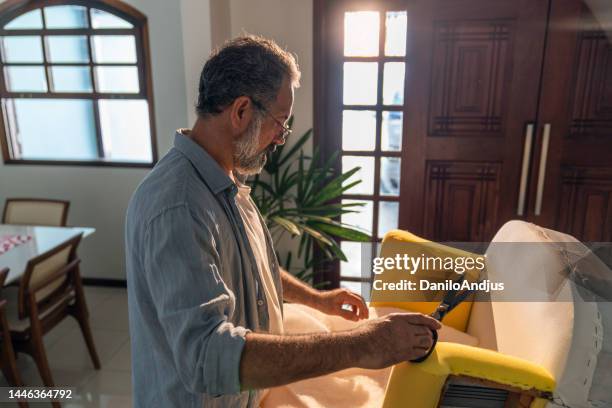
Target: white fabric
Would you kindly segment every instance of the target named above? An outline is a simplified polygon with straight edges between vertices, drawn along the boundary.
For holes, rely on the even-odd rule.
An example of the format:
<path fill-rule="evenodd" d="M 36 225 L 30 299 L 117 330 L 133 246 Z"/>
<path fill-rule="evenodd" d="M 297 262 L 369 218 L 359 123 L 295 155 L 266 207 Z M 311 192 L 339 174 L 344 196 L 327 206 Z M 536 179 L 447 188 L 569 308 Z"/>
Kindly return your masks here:
<path fill-rule="evenodd" d="M 326 408 L 330 407 L 339 408 L 360 408 L 380 407 L 383 401 L 387 382 L 391 371 L 390 367 L 379 370 L 370 370 L 355 368 L 344 370 L 319 377 L 305 380 L 279 387 L 272 388 L 264 397 L 261 404 L 261 408 Z M 295 304 L 285 304 L 284 311 L 284 328 L 286 334 L 299 334 L 342 331 L 352 329 L 364 322 L 353 322 L 340 317 L 327 315 L 307 306 Z M 457 342 L 474 346 L 478 344 L 478 339 L 450 327 L 443 326 L 439 333 L 440 341 Z M 383 307 L 369 309 L 370 320 L 394 312 L 406 312 L 400 309 Z"/>
<path fill-rule="evenodd" d="M 553 374 L 557 382 L 556 397 L 572 408 L 589 408 L 597 406 L 612 406 L 611 382 L 604 391 L 610 398 L 609 405 L 595 405 L 589 400 L 594 373 L 598 365 L 598 356 L 603 342 L 611 340 L 604 338 L 598 303 L 585 302 L 580 299 L 577 286 L 570 280 L 564 278 L 563 272 L 567 266 L 567 261 L 557 243 L 571 243 L 572 248 L 583 248 L 588 251 L 580 242 L 571 236 L 520 221 L 512 221 L 507 223 L 498 231 L 487 251 L 487 266 L 488 280 L 505 282 L 507 289 L 503 292 L 491 292 L 491 304 L 497 349 L 502 353 L 519 357 L 543 366 Z M 537 301 L 516 301 L 517 289 L 525 300 L 532 299 Z M 489 305 L 475 303 L 473 313 Z M 507 286 L 515 287 L 514 291 Z"/>
<path fill-rule="evenodd" d="M 253 202 L 250 197 L 250 187 L 242 184 L 238 184 L 238 192 L 236 196 L 236 202 L 245 226 L 245 230 L 256 260 L 267 302 L 269 317 L 269 333 L 274 334 L 283 334 L 283 324 L 280 304 L 270 268 L 264 232 L 257 210 Z"/>

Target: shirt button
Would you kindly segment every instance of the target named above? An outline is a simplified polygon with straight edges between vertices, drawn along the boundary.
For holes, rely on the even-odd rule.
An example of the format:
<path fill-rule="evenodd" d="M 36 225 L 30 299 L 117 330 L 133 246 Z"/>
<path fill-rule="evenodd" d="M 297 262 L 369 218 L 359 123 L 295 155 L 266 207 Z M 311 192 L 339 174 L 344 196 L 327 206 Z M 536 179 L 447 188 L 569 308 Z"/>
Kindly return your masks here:
<path fill-rule="evenodd" d="M 258 307 L 259 306 L 263 306 L 264 303 L 263 300 L 259 299 L 257 302 Z"/>

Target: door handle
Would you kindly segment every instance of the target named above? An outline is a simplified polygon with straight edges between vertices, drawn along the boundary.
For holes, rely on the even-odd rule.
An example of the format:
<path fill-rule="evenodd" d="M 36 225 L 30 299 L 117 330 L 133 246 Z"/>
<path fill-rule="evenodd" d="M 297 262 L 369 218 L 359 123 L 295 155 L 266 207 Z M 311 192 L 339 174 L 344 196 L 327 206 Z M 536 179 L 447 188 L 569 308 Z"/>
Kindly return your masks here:
<path fill-rule="evenodd" d="M 540 216 L 541 212 L 544 186 L 548 151 L 551 127 L 550 122 L 544 125 L 542 142 L 539 166 L 537 188 L 535 206 L 534 212 L 536 216 Z"/>
<path fill-rule="evenodd" d="M 532 144 L 534 124 L 529 122 L 526 127 L 521 172 L 517 210 L 517 216 L 523 216 L 524 214 L 526 195 L 527 181 Z"/>

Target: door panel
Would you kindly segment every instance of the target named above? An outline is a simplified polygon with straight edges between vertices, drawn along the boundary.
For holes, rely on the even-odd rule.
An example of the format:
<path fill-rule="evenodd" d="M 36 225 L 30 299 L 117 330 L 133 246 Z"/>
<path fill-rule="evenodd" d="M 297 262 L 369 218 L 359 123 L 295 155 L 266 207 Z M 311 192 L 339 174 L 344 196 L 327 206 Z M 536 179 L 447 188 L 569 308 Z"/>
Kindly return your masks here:
<path fill-rule="evenodd" d="M 555 228 L 577 237 L 586 242 L 607 242 L 612 241 L 612 169 L 608 168 L 564 166 L 561 181 L 561 195 Z"/>
<path fill-rule="evenodd" d="M 535 207 L 538 195 L 537 183 L 532 183 L 530 217 L 533 222 L 569 233 L 584 241 L 612 241 L 612 48 L 610 40 L 602 30 L 588 8 L 579 0 L 560 0 L 552 3 L 547 47 L 545 55 L 540 113 L 540 129 L 536 141 L 536 152 L 533 163 L 534 169 L 541 167 L 543 136 L 543 125 L 548 124 L 550 128 L 550 138 L 545 169 L 540 212 Z"/>
<path fill-rule="evenodd" d="M 408 63 L 406 81 L 404 139 L 407 143 L 402 154 L 402 196 L 400 214 L 400 226 L 435 240 L 455 240 L 478 241 L 490 239 L 503 222 L 516 217 L 519 184 L 526 125 L 535 122 L 544 43 L 548 2 L 543 0 L 492 1 L 480 0 L 425 0 L 413 3 L 408 14 Z"/>

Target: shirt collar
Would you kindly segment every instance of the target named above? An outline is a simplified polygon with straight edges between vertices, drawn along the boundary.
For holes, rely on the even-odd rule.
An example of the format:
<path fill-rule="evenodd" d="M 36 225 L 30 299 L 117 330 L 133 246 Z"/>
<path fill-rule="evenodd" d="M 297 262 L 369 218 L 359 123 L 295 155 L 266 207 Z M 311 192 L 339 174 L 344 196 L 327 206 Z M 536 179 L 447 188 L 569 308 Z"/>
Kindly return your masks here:
<path fill-rule="evenodd" d="M 237 187 L 230 178 L 221 168 L 214 158 L 212 158 L 207 151 L 190 138 L 181 133 L 181 128 L 175 132 L 174 147 L 187 157 L 206 184 L 207 184 L 214 194 L 216 194 L 229 188 L 235 194 L 237 191 Z"/>

